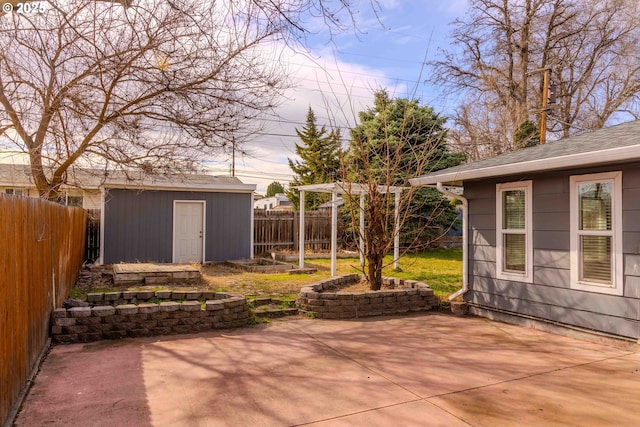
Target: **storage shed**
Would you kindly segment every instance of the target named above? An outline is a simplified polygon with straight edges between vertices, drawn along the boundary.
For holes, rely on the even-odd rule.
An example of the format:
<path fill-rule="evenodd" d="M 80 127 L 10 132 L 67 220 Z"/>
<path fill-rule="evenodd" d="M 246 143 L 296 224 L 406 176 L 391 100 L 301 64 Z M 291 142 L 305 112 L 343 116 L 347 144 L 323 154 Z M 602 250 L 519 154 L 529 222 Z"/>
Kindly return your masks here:
<path fill-rule="evenodd" d="M 448 186 L 463 186 L 463 217 L 463 297 L 474 314 L 508 320 L 526 319 L 638 340 L 640 336 L 640 121 L 634 121 L 443 170 L 410 180 L 412 184 L 436 186 L 446 194 Z"/>
<path fill-rule="evenodd" d="M 238 178 L 201 175 L 185 175 L 176 177 L 150 177 L 134 183 L 110 181 L 102 186 L 101 234 L 100 263 L 109 264 L 124 262 L 195 263 L 249 258 L 253 257 L 253 193 L 256 185 L 243 184 Z"/>

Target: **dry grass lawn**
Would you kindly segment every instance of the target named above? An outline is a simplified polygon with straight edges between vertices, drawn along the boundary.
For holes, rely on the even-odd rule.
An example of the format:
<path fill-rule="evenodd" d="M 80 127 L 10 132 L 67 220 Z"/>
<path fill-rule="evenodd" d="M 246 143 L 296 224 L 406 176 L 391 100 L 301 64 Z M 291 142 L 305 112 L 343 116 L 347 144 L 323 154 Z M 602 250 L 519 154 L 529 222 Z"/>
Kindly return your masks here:
<path fill-rule="evenodd" d="M 250 273 L 221 264 L 202 266 L 202 281 L 181 286 L 180 289 L 209 290 L 242 294 L 248 296 L 276 296 L 293 299 L 304 285 L 309 284 L 330 276 L 330 259 L 312 259 L 305 263 L 306 267 L 318 269 L 312 274 L 264 273 Z M 382 272 L 386 276 L 391 276 L 422 281 L 430 286 L 441 300 L 461 288 L 461 272 L 462 272 L 461 249 L 448 249 L 446 250 L 436 250 L 404 256 L 400 261 L 401 271 L 395 273 L 390 265 Z M 93 280 L 79 282 L 71 293 L 71 298 L 81 298 L 88 292 L 97 292 L 131 290 L 155 290 L 176 288 L 176 285 L 150 286 L 133 286 L 129 288 L 116 288 L 106 275 L 97 272 L 104 271 L 97 269 Z M 337 259 L 337 274 L 359 273 L 359 260 L 355 258 Z M 392 264 L 392 257 L 387 257 L 387 263 Z"/>

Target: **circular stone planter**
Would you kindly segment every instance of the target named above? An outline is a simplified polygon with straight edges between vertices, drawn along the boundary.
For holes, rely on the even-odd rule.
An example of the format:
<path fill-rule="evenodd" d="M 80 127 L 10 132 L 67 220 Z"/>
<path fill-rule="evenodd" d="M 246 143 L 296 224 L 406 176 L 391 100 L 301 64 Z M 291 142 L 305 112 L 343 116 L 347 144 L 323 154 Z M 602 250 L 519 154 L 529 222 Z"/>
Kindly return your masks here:
<path fill-rule="evenodd" d="M 330 319 L 344 319 L 433 310 L 438 308 L 439 302 L 435 296 L 432 289 L 425 284 L 417 281 L 383 277 L 383 283 L 394 288 L 377 291 L 346 292 L 333 290 L 359 281 L 363 278 L 358 273 L 331 278 L 303 287 L 296 301 L 299 312 L 305 313 L 311 317 Z"/>

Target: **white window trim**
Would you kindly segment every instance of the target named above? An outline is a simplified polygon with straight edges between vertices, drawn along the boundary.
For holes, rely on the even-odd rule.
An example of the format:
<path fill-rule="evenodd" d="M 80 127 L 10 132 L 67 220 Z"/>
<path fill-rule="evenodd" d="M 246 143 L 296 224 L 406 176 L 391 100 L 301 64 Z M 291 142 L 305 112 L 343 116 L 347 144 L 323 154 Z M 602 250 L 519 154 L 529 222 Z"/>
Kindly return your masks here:
<path fill-rule="evenodd" d="M 205 263 L 206 261 L 206 216 L 206 200 L 173 200 L 172 227 L 172 263 L 177 263 L 176 244 L 177 238 L 176 215 L 177 203 L 197 203 L 201 204 L 202 208 L 202 253 L 202 258 L 198 263 Z"/>
<path fill-rule="evenodd" d="M 532 201 L 532 180 L 522 181 L 498 184 L 496 186 L 496 277 L 500 279 L 519 282 L 529 283 L 533 283 L 533 224 Z M 524 190 L 525 194 L 525 256 L 525 273 L 520 273 L 507 271 L 503 271 L 503 243 L 502 214 L 503 210 L 502 201 L 502 192 L 508 190 Z"/>
<path fill-rule="evenodd" d="M 5 187 L 3 191 L 3 193 L 8 194 L 8 189 L 12 191 L 11 195 L 18 197 L 26 197 L 30 194 L 28 188 L 18 187 Z M 16 191 L 20 191 L 20 195 L 16 195 Z"/>
<path fill-rule="evenodd" d="M 623 295 L 623 282 L 624 278 L 623 265 L 622 234 L 622 171 L 570 176 L 570 239 L 571 271 L 570 269 L 571 288 L 580 290 L 615 295 Z M 612 202 L 612 230 L 613 234 L 612 251 L 612 272 L 613 286 L 579 281 L 579 244 L 578 223 L 579 219 L 578 204 L 578 194 L 577 187 L 579 183 L 610 181 L 613 183 Z"/>

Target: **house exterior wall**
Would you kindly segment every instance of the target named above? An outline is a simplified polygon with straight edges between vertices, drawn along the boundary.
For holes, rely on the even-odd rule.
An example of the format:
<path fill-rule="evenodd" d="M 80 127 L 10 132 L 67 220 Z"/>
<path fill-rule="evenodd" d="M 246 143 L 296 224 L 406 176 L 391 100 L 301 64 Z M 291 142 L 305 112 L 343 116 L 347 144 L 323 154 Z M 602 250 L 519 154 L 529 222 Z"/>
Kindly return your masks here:
<path fill-rule="evenodd" d="M 83 209 L 101 209 L 101 192 L 98 190 L 84 190 L 82 194 L 83 198 Z"/>
<path fill-rule="evenodd" d="M 172 262 L 173 236 L 173 200 L 183 200 L 206 201 L 205 261 L 216 261 L 247 258 L 251 257 L 251 227 L 252 193 L 242 193 L 133 190 L 127 189 L 105 189 L 104 222 L 103 263 L 108 264 L 123 262 Z"/>
<path fill-rule="evenodd" d="M 553 173 L 521 175 L 489 180 L 464 182 L 464 195 L 469 201 L 469 290 L 464 299 L 476 304 L 626 337 L 640 338 L 640 164 L 573 170 Z M 623 265 L 624 269 L 623 295 L 619 296 L 574 289 L 570 286 L 571 263 L 570 258 L 570 176 L 622 170 Z M 532 179 L 533 238 L 533 284 L 497 279 L 496 264 L 496 184 L 512 182 Z"/>
<path fill-rule="evenodd" d="M 82 207 L 85 209 L 101 209 L 101 194 L 99 189 L 91 190 L 85 190 L 73 188 L 63 190 L 65 195 L 77 197 L 82 197 Z M 31 186 L 22 186 L 18 185 L 14 186 L 6 185 L 0 185 L 0 193 L 7 193 L 7 190 L 22 190 L 22 197 L 29 197 L 36 198 L 40 197 L 36 188 Z"/>
<path fill-rule="evenodd" d="M 7 193 L 7 190 L 21 190 L 22 192 L 23 197 L 29 197 L 38 198 L 39 196 L 37 189 L 25 186 L 17 185 L 4 185 L 0 186 L 0 193 Z"/>

